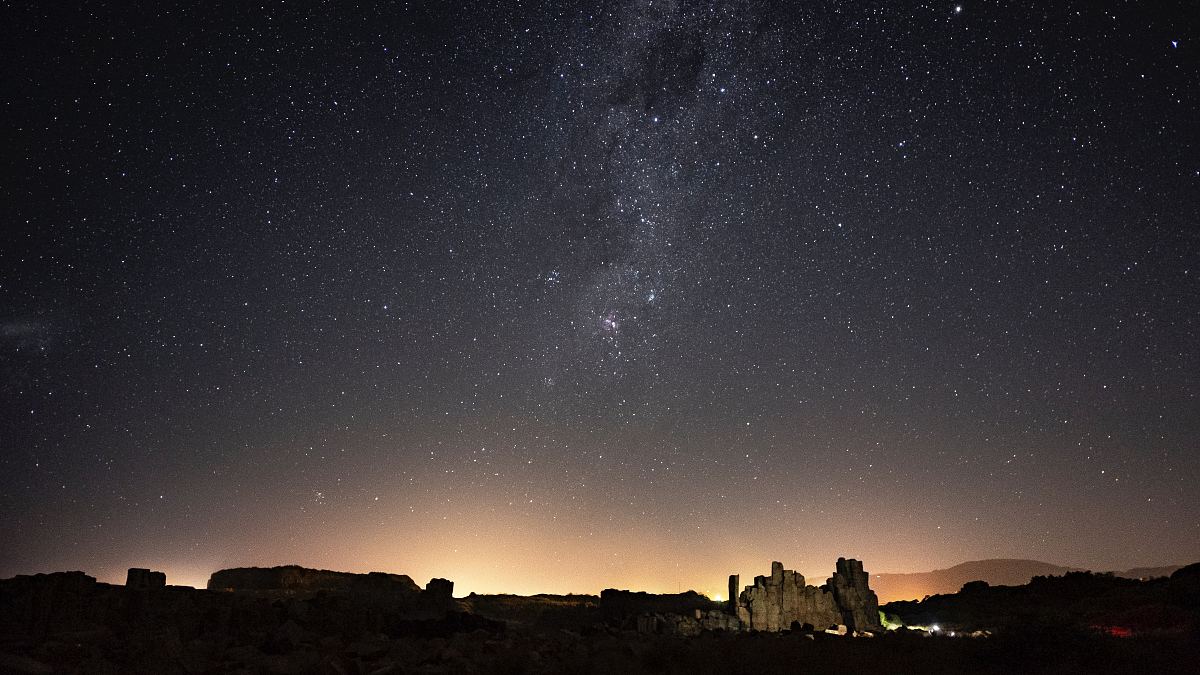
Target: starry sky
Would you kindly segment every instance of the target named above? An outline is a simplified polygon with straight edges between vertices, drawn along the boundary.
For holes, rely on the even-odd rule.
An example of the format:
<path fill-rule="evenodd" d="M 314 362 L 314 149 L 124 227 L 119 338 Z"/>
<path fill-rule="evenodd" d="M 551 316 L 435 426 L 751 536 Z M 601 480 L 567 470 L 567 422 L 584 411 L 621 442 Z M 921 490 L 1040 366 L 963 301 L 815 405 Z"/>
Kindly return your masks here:
<path fill-rule="evenodd" d="M 200 585 L 219 567 L 285 564 L 454 578 L 457 592 L 595 592 L 604 587 L 720 593 L 727 573 L 764 574 L 772 559 L 824 580 L 838 555 L 862 558 L 870 572 L 927 570 L 977 558 L 1020 557 L 1097 569 L 1192 562 L 1200 557 L 1200 19 L 1193 3 L 563 1 L 503 3 L 5 3 L 0 204 L 0 576 L 75 568 L 117 582 L 131 565 L 165 570 L 170 582 Z"/>

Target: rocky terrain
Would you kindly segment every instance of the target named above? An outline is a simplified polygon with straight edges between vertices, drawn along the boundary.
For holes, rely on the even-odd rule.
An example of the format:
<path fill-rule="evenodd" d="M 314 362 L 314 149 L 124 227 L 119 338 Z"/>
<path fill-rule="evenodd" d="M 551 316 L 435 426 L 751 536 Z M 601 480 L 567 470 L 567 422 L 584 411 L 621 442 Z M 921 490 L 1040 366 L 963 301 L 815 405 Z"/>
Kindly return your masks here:
<path fill-rule="evenodd" d="M 858 560 L 838 558 L 835 574 L 819 587 L 806 585 L 803 575 L 783 568 L 782 563 L 773 562 L 771 576 L 756 576 L 754 585 L 748 587 L 737 596 L 737 603 L 734 609 L 740 625 L 733 625 L 734 629 L 745 627 L 752 630 L 777 631 L 792 628 L 793 626 L 836 630 L 839 624 L 849 631 L 878 631 L 882 629 L 878 614 L 878 603 L 868 584 L 868 576 Z M 738 584 L 736 575 L 730 577 L 731 594 Z"/>
<path fill-rule="evenodd" d="M 160 572 L 131 569 L 126 586 L 104 584 L 81 572 L 20 576 L 0 582 L 0 673 L 432 673 L 685 673 L 860 672 L 885 669 L 896 672 L 1194 672 L 1194 653 L 1200 653 L 1195 606 L 1200 597 L 1200 566 L 1156 582 L 1056 577 L 1013 589 L 975 584 L 952 596 L 939 596 L 922 603 L 891 603 L 883 611 L 916 626 L 936 616 L 945 623 L 941 630 L 868 631 L 861 566 L 847 559 L 818 594 L 830 596 L 836 609 L 820 621 L 840 619 L 834 628 L 781 623 L 811 608 L 791 603 L 812 593 L 799 576 L 778 567 L 746 588 L 735 603 L 716 603 L 697 593 L 656 595 L 609 589 L 600 595 L 535 596 L 473 595 L 455 600 L 449 580 L 433 579 L 423 589 L 403 575 L 355 575 L 294 567 L 226 570 L 214 574 L 207 589 L 169 586 Z M 738 616 L 745 610 L 754 624 L 760 610 L 782 630 L 749 630 Z M 952 627 L 989 626 L 988 638 L 949 637 Z"/>

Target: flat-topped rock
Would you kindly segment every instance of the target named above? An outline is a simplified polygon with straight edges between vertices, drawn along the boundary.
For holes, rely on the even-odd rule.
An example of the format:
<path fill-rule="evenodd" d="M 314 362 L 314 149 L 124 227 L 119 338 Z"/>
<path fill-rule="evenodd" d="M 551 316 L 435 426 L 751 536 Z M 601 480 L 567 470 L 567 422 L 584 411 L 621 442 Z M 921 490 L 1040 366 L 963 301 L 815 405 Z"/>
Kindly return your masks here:
<path fill-rule="evenodd" d="M 600 596 L 600 608 L 603 614 L 610 617 L 621 616 L 630 616 L 641 613 L 674 614 L 691 614 L 696 610 L 720 609 L 720 604 L 714 602 L 705 596 L 693 591 L 675 594 L 655 594 L 615 589 L 604 589 Z"/>
<path fill-rule="evenodd" d="M 429 596 L 437 598 L 443 598 L 447 599 L 452 598 L 454 585 L 453 581 L 442 578 L 432 578 L 426 585 L 425 591 Z"/>
<path fill-rule="evenodd" d="M 214 573 L 207 584 L 208 590 L 302 593 L 325 591 L 379 593 L 419 596 L 421 589 L 409 576 L 377 572 L 362 574 L 313 569 L 291 565 L 267 568 L 254 567 L 225 569 Z"/>
<path fill-rule="evenodd" d="M 127 574 L 126 587 L 132 589 L 147 589 L 164 588 L 166 585 L 166 574 L 160 571 L 154 571 L 143 568 L 129 568 Z"/>

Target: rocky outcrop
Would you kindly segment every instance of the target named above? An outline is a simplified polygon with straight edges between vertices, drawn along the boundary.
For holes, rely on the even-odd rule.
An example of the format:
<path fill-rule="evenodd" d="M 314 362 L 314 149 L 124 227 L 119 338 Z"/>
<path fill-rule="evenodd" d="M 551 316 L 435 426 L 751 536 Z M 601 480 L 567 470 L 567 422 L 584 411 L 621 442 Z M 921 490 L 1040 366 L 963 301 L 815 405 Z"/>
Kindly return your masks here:
<path fill-rule="evenodd" d="M 879 618 L 878 601 L 874 592 L 869 589 L 869 578 L 859 560 L 839 558 L 836 564 L 836 573 L 827 581 L 827 586 L 831 591 L 844 623 L 852 631 L 877 631 L 883 629 Z"/>
<path fill-rule="evenodd" d="M 654 595 L 608 589 L 601 594 L 601 607 L 608 618 L 644 633 L 675 635 L 692 635 L 707 630 L 750 630 L 776 632 L 794 629 L 863 634 L 881 630 L 877 599 L 868 586 L 868 577 L 859 561 L 839 557 L 834 575 L 822 586 L 807 585 L 802 574 L 784 568 L 781 562 L 773 562 L 770 576 L 755 576 L 754 584 L 739 590 L 739 575 L 729 575 L 730 601 L 717 604 L 694 592 L 671 595 Z"/>
<path fill-rule="evenodd" d="M 799 634 L 750 632 L 724 602 L 682 612 L 642 612 L 610 622 L 600 612 L 598 596 L 467 596 L 469 612 L 440 612 L 367 594 L 327 592 L 286 594 L 212 591 L 172 585 L 150 592 L 102 583 L 80 571 L 0 579 L 0 673 L 423 673 L 428 674 L 602 672 L 852 672 L 889 669 L 910 672 L 1074 672 L 1090 662 L 1118 672 L 1195 673 L 1196 630 L 1200 626 L 1199 565 L 1168 578 L 1144 582 L 1078 573 L 1018 587 L 973 587 L 969 592 L 886 608 L 913 625 L 941 624 L 940 639 L 922 631 L 899 629 L 847 646 L 844 634 L 870 635 L 840 622 L 834 626 L 803 626 Z M 608 598 L 618 606 L 679 606 L 699 601 L 694 593 L 662 599 L 617 591 Z M 829 594 L 863 590 L 857 565 L 847 560 L 826 586 Z M 987 637 L 993 629 L 998 642 L 955 639 L 959 637 Z M 1133 639 L 1115 641 L 1114 636 L 1132 633 Z"/>
<path fill-rule="evenodd" d="M 754 585 L 746 587 L 739 595 L 734 610 L 738 619 L 744 627 L 752 630 L 781 631 L 807 624 L 821 630 L 842 624 L 852 631 L 875 631 L 881 629 L 878 614 L 878 603 L 874 593 L 868 588 L 868 577 L 858 560 L 839 558 L 834 575 L 821 587 L 806 585 L 803 575 L 790 570 L 785 570 L 781 562 L 773 562 L 771 576 L 756 576 Z M 730 576 L 731 587 L 736 583 L 736 576 Z"/>
<path fill-rule="evenodd" d="M 795 624 L 799 625 L 808 624 L 823 629 L 842 622 L 842 616 L 834 596 L 828 589 L 806 585 L 803 575 L 790 570 L 785 570 L 781 562 L 773 562 L 771 576 L 756 576 L 754 585 L 746 587 L 739 596 L 737 615 L 746 628 L 753 630 L 778 631 L 789 629 Z"/>
<path fill-rule="evenodd" d="M 7 638 L 14 636 L 24 636 L 34 639 L 42 639 L 60 632 L 85 631 L 93 628 L 110 606 L 95 606 L 87 600 L 104 584 L 98 584 L 96 578 L 79 571 L 21 575 L 0 582 L 0 636 Z"/>
<path fill-rule="evenodd" d="M 604 589 L 600 597 L 600 610 L 609 619 L 633 616 L 639 614 L 675 614 L 690 616 L 696 611 L 720 610 L 720 604 L 714 602 L 705 596 L 692 591 L 676 594 L 654 594 L 613 589 Z"/>
<path fill-rule="evenodd" d="M 268 568 L 236 568 L 217 571 L 211 576 L 207 586 L 208 590 L 252 592 L 281 595 L 315 593 L 320 591 L 409 596 L 418 596 L 421 592 L 420 588 L 409 576 L 376 572 L 361 574 L 312 569 L 291 565 Z"/>
<path fill-rule="evenodd" d="M 426 584 L 425 593 L 434 598 L 452 599 L 453 595 L 453 581 L 441 578 L 433 578 Z"/>
<path fill-rule="evenodd" d="M 398 672 L 452 673 L 505 671 L 504 663 L 471 669 L 461 657 L 454 660 L 448 642 L 459 644 L 458 652 L 481 654 L 485 643 L 503 638 L 506 630 L 504 623 L 454 610 L 436 612 L 432 602 L 404 603 L 363 593 L 276 594 L 255 592 L 219 592 L 171 585 L 148 592 L 134 587 L 101 583 L 80 571 L 0 579 L 0 673 L 343 673 Z"/>
<path fill-rule="evenodd" d="M 166 574 L 160 571 L 153 571 L 143 568 L 129 568 L 127 573 L 126 588 L 143 590 L 148 589 L 164 588 L 166 585 Z"/>

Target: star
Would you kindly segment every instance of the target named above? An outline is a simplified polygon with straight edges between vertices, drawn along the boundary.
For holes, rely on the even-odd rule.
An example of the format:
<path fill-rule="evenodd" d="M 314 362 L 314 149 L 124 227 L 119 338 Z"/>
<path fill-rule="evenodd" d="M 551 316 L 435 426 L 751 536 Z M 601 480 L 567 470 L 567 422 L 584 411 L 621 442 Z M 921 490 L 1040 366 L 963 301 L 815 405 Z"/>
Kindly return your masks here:
<path fill-rule="evenodd" d="M 200 2 L 183 22 L 162 3 L 135 10 L 108 2 L 105 32 L 84 13 L 24 12 L 5 35 L 20 82 L 4 108 L 19 141 L 6 156 L 3 305 L 0 309 L 0 410 L 19 411 L 0 428 L 13 451 L 0 457 L 0 533 L 17 535 L 22 550 L 0 546 L 0 574 L 187 560 L 199 539 L 218 561 L 244 550 L 247 564 L 279 564 L 306 550 L 324 565 L 458 576 L 477 590 L 594 591 L 626 579 L 713 589 L 711 558 L 681 522 L 742 542 L 738 556 L 826 558 L 851 553 L 880 569 L 919 571 L 1009 551 L 1060 563 L 1132 567 L 1134 554 L 1176 563 L 1195 559 L 1200 506 L 1189 493 L 1200 459 L 1183 441 L 1200 437 L 1195 215 L 1195 105 L 1183 64 L 1161 64 L 1164 24 L 1149 3 L 1124 3 L 1116 37 L 1135 48 L 1114 59 L 1111 20 L 1073 22 L 1071 40 L 1052 40 L 1069 17 L 993 4 L 964 20 L 965 3 L 849 14 L 825 3 L 667 2 L 559 3 L 529 0 L 515 13 L 485 2 L 466 12 L 429 2 L 414 16 L 382 3 L 315 26 L 289 5 L 222 18 Z M 594 552 L 572 541 L 589 532 L 638 559 L 617 578 L 576 565 Z M 962 537 L 931 539 L 925 509 Z M 446 559 L 439 541 L 470 542 L 472 555 Z M 803 537 L 779 539 L 777 523 L 804 521 Z M 103 540 L 80 530 L 90 516 L 106 518 Z M 418 543 L 397 556 L 395 531 Z M 1049 98 L 1027 94 L 1032 70 Z M 1104 134 L 1137 137 L 1137 144 L 1102 142 Z M 846 522 L 863 524 L 863 537 L 844 537 Z M 157 507 L 131 516 L 132 501 Z M 280 524 L 289 511 L 311 520 Z"/>

